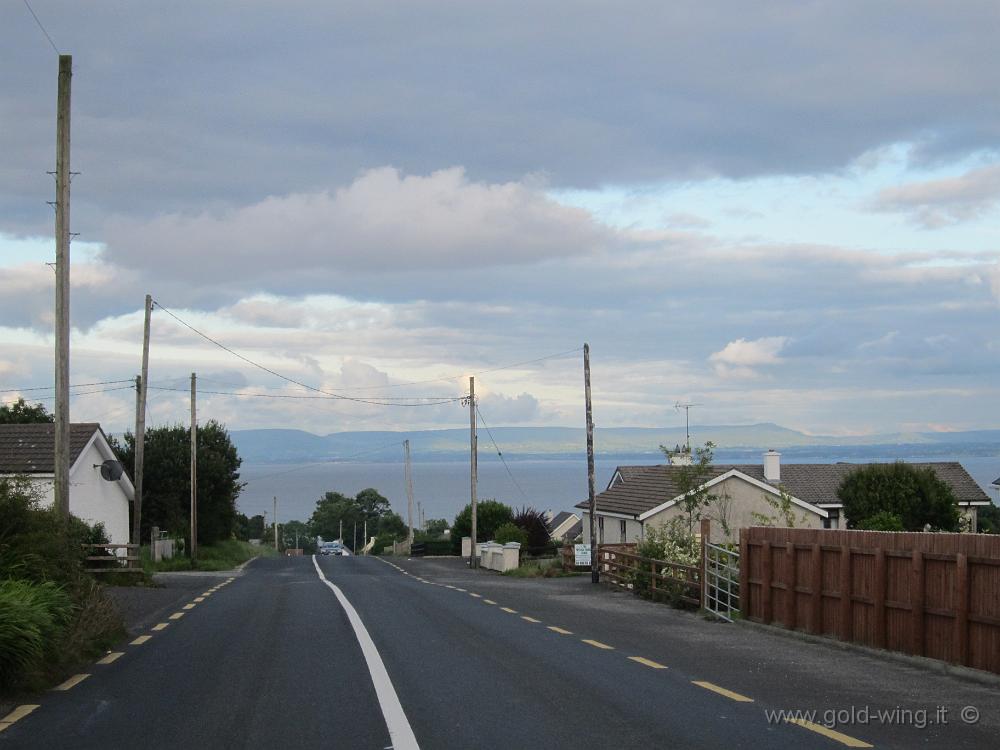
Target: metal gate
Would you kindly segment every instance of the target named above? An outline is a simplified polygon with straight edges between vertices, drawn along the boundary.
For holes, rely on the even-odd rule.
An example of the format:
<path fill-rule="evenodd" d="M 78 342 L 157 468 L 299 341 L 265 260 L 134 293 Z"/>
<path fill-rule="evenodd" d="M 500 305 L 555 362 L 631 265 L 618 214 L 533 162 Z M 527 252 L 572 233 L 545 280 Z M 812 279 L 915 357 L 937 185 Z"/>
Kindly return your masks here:
<path fill-rule="evenodd" d="M 740 613 L 740 574 L 739 570 L 740 556 L 738 552 L 725 547 L 706 542 L 704 546 L 704 558 L 703 563 L 705 583 L 704 608 L 730 623 L 734 615 Z"/>

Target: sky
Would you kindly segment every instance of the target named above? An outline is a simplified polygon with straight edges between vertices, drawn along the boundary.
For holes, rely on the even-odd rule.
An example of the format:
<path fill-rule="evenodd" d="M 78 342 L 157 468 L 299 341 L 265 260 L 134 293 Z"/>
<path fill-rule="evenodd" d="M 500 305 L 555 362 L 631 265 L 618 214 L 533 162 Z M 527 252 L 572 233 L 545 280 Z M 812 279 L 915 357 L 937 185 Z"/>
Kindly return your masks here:
<path fill-rule="evenodd" d="M 1000 6 L 990 2 L 624 2 L 322 2 L 309 0 L 142 3 L 30 1 L 54 46 L 73 57 L 72 190 L 71 418 L 120 431 L 133 422 L 134 396 L 126 381 L 139 371 L 144 296 L 153 295 L 149 420 L 155 424 L 187 421 L 189 373 L 199 373 L 199 414 L 235 429 L 282 427 L 317 432 L 461 427 L 469 420 L 459 400 L 475 372 L 482 416 L 492 425 L 583 426 L 582 344 L 591 345 L 595 421 L 599 427 L 683 425 L 676 403 L 692 403 L 692 424 L 776 423 L 812 434 L 839 435 L 997 428 L 1000 385 L 1000 58 L 994 53 Z M 57 54 L 22 1 L 0 6 L 0 400 L 52 398 L 53 216 Z"/>

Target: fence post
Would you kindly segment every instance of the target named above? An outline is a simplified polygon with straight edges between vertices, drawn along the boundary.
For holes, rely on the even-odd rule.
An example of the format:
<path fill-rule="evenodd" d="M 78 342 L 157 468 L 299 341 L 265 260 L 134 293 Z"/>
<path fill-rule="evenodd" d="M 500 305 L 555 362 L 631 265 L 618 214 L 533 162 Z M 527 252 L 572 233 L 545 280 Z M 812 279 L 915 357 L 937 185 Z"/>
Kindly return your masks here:
<path fill-rule="evenodd" d="M 968 625 L 969 603 L 969 576 L 968 555 L 959 551 L 956 556 L 956 598 L 955 627 L 956 661 L 963 665 L 968 665 L 968 636 L 969 630 Z"/>
<path fill-rule="evenodd" d="M 786 555 L 788 575 L 786 594 L 786 611 L 785 613 L 786 625 L 789 629 L 795 629 L 797 616 L 796 601 L 796 554 L 794 541 L 789 539 L 786 544 Z"/>
<path fill-rule="evenodd" d="M 844 542 L 841 546 L 839 591 L 840 595 L 840 636 L 842 640 L 850 641 L 853 635 L 852 606 L 851 596 L 852 592 L 851 548 Z"/>
<path fill-rule="evenodd" d="M 912 553 L 912 563 L 911 608 L 912 650 L 914 654 L 920 656 L 924 656 L 924 600 L 925 596 L 923 552 L 915 549 Z"/>
<path fill-rule="evenodd" d="M 740 528 L 739 588 L 740 610 L 744 617 L 750 618 L 751 611 L 750 600 L 750 585 L 749 581 L 750 561 L 750 547 L 748 537 L 749 530 L 745 528 Z"/>
<path fill-rule="evenodd" d="M 811 629 L 814 634 L 821 635 L 823 630 L 822 621 L 822 584 L 823 580 L 822 563 L 822 549 L 820 543 L 813 543 L 811 555 L 812 572 L 811 583 Z"/>
<path fill-rule="evenodd" d="M 762 563 L 762 587 L 761 592 L 762 618 L 764 623 L 770 623 L 772 620 L 772 590 L 771 586 L 772 582 L 772 557 L 771 544 L 769 540 L 765 540 L 761 545 Z"/>
<path fill-rule="evenodd" d="M 705 608 L 708 600 L 708 544 L 710 539 L 711 529 L 711 521 L 707 518 L 700 518 L 701 552 L 701 559 L 700 604 L 701 608 Z"/>
<path fill-rule="evenodd" d="M 885 648 L 886 642 L 886 624 L 887 620 L 886 603 L 886 593 L 887 577 L 885 549 L 879 546 L 875 551 L 873 592 L 875 640 L 875 646 L 879 648 Z"/>

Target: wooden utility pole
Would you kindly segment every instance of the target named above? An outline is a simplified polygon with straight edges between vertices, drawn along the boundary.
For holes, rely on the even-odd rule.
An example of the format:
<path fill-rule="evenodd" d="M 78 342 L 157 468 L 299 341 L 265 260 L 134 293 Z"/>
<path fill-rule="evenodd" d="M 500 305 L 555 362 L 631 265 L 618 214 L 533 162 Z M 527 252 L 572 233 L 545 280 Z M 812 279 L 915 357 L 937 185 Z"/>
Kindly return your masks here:
<path fill-rule="evenodd" d="M 274 545 L 276 552 L 278 549 L 278 526 L 277 503 L 277 499 L 275 495 L 273 498 L 273 512 L 274 534 Z"/>
<path fill-rule="evenodd" d="M 196 399 L 196 373 L 191 373 L 191 388 L 190 407 L 191 411 L 190 434 L 191 445 L 190 466 L 190 480 L 191 490 L 190 505 L 191 560 L 194 561 L 197 557 L 198 542 L 197 537 L 198 524 L 197 519 L 197 422 Z"/>
<path fill-rule="evenodd" d="M 413 505 L 414 501 L 413 496 L 412 475 L 410 449 L 410 444 L 408 439 L 404 441 L 404 452 L 405 464 L 404 468 L 408 508 L 408 543 L 412 546 L 414 538 L 413 515 Z"/>
<path fill-rule="evenodd" d="M 367 529 L 367 516 L 364 520 L 363 543 L 363 550 L 367 555 L 367 550 L 366 550 L 368 542 Z"/>
<path fill-rule="evenodd" d="M 469 396 L 470 416 L 470 445 L 471 501 L 471 541 L 470 568 L 478 568 L 477 539 L 477 449 L 476 412 L 474 377 L 470 376 L 469 382 L 470 392 Z"/>
<path fill-rule="evenodd" d="M 59 55 L 57 110 L 56 196 L 55 207 L 56 262 L 55 323 L 54 490 L 54 506 L 64 518 L 68 518 L 69 510 L 70 430 L 69 397 L 70 277 L 70 132 L 72 55 Z"/>
<path fill-rule="evenodd" d="M 148 368 L 152 298 L 148 293 L 145 298 L 143 341 L 142 345 L 141 374 L 136 380 L 137 393 L 136 412 L 136 425 L 134 439 L 134 491 L 132 543 L 141 544 L 140 538 L 143 483 L 146 408 L 148 388 Z"/>
<path fill-rule="evenodd" d="M 593 436 L 593 428 L 589 344 L 584 343 L 584 368 L 586 412 L 586 428 L 588 479 L 589 523 L 591 554 L 591 571 L 593 583 L 599 583 L 598 550 L 598 545 L 595 533 L 596 523 L 595 470 Z"/>

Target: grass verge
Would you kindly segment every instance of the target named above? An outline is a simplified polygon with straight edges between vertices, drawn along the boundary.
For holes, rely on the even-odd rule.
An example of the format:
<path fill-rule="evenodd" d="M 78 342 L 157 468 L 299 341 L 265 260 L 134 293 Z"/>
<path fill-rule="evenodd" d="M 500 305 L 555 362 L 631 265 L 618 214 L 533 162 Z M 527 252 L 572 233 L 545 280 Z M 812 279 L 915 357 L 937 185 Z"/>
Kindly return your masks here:
<path fill-rule="evenodd" d="M 278 554 L 271 546 L 252 545 L 247 542 L 238 540 L 226 540 L 215 544 L 201 546 L 198 551 L 198 557 L 194 565 L 187 556 L 178 556 L 155 563 L 151 559 L 148 546 L 142 547 L 142 565 L 147 574 L 158 572 L 187 571 L 195 570 L 202 571 L 219 571 L 230 570 L 256 557 L 272 557 Z"/>
<path fill-rule="evenodd" d="M 529 561 L 515 569 L 503 573 L 501 574 L 508 577 L 525 578 L 537 578 L 542 577 L 547 578 L 577 576 L 581 574 L 577 572 L 570 572 L 562 570 L 562 564 L 559 558 L 549 560 Z"/>

